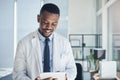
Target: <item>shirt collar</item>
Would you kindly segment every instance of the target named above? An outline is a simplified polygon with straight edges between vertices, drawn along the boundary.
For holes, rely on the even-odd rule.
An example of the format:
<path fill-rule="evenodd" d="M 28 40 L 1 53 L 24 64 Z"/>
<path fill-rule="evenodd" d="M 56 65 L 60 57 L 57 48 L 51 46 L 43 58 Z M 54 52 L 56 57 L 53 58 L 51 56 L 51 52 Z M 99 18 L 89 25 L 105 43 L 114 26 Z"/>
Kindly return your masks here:
<path fill-rule="evenodd" d="M 45 37 L 42 35 L 41 34 L 38 30 L 38 34 L 39 40 L 40 40 L 44 42 L 45 41 Z M 50 40 L 51 42 L 53 38 L 53 33 L 48 37 Z"/>

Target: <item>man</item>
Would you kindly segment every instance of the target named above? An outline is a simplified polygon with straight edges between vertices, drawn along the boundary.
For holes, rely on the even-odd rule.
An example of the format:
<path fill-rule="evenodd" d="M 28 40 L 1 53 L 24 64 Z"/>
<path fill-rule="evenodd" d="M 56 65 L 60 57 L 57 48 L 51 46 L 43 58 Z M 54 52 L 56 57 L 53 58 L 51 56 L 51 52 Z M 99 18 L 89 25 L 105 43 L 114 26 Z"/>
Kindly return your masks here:
<path fill-rule="evenodd" d="M 44 5 L 43 5 L 42 9 L 41 7 L 40 15 L 37 16 L 37 18 L 39 25 L 39 29 L 36 31 L 32 33 L 31 33 L 25 37 L 19 42 L 17 47 L 15 60 L 14 64 L 13 75 L 13 79 L 16 80 L 40 80 L 40 76 L 39 78 L 40 73 L 45 72 L 65 72 L 67 80 L 74 80 L 76 76 L 76 68 L 73 56 L 71 47 L 69 41 L 65 38 L 58 34 L 54 32 L 58 23 L 59 17 L 60 17 L 60 13 L 59 9 L 55 4 L 49 3 Z M 55 80 L 52 78 L 47 78 L 49 79 L 44 79 L 47 80 Z M 46 46 L 47 44 L 47 48 L 46 50 Z"/>

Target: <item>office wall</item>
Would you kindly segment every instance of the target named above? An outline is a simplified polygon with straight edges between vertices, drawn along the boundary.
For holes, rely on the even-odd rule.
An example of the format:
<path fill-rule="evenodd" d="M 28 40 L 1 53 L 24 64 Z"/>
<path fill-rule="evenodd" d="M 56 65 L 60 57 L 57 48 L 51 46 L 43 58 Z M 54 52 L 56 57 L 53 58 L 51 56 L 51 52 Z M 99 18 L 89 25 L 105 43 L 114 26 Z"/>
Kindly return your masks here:
<path fill-rule="evenodd" d="M 109 22 L 109 26 L 112 26 L 113 33 L 116 34 L 114 33 L 119 34 L 120 34 L 120 21 L 119 23 L 120 19 L 120 0 L 117 0 L 109 9 L 109 15 L 110 19 Z"/>
<path fill-rule="evenodd" d="M 95 3 L 94 1 L 96 0 L 69 0 L 69 4 L 68 15 L 69 15 L 68 22 L 69 33 L 85 34 L 88 33 L 86 34 L 96 33 L 96 14 Z"/>
<path fill-rule="evenodd" d="M 30 0 L 17 0 L 17 42 L 25 36 L 31 32 L 32 32 L 38 29 L 39 23 L 38 25 L 37 18 L 37 13 L 38 15 L 41 7 L 41 1 L 43 0 L 34 0 L 36 1 Z"/>
<path fill-rule="evenodd" d="M 14 13 L 13 15 L 13 11 L 14 7 L 13 9 L 14 4 L 13 1 L 15 0 L 0 0 L 0 68 L 11 68 L 13 64 L 13 60 L 14 48 L 13 50 L 14 46 L 14 42 L 13 38 L 14 40 L 13 36 L 14 38 L 13 34 L 14 30 L 13 21 L 14 16 L 13 18 Z"/>

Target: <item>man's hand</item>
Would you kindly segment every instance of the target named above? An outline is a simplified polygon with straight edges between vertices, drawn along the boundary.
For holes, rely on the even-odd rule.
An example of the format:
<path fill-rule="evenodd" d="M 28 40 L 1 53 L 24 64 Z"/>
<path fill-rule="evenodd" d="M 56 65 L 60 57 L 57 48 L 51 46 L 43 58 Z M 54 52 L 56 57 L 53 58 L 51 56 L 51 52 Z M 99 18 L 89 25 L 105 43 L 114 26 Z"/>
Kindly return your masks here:
<path fill-rule="evenodd" d="M 100 80 L 100 76 L 97 72 L 96 74 L 94 74 L 93 78 L 96 80 Z"/>
<path fill-rule="evenodd" d="M 65 80 L 67 80 L 67 74 L 65 74 Z"/>
<path fill-rule="evenodd" d="M 36 80 L 41 80 L 39 76 L 34 79 Z"/>

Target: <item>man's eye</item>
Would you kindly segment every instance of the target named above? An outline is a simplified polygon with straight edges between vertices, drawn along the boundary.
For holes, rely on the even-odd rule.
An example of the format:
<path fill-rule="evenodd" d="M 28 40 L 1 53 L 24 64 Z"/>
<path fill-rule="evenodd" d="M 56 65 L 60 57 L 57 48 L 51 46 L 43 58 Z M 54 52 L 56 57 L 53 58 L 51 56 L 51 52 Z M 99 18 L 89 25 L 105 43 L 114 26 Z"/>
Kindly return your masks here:
<path fill-rule="evenodd" d="M 53 26 L 56 26 L 57 24 L 58 23 L 53 23 Z"/>

